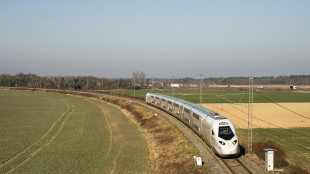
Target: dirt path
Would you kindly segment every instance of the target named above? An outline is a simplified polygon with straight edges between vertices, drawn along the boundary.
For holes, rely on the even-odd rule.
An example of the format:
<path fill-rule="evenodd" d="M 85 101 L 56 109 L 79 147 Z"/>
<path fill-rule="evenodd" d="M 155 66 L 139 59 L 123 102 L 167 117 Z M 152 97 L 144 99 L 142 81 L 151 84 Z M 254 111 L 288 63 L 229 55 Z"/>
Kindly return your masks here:
<path fill-rule="evenodd" d="M 281 106 L 271 103 L 253 103 L 253 128 L 277 128 L 277 126 L 284 128 L 305 127 L 310 127 L 310 103 L 279 103 Z M 225 103 L 221 104 L 202 104 L 203 107 L 207 108 L 216 112 L 232 120 L 232 121 L 237 128 L 247 128 L 248 126 L 247 122 L 248 118 L 248 104 L 243 103 L 239 104 L 230 104 Z"/>
<path fill-rule="evenodd" d="M 69 103 L 65 103 L 67 107 L 66 111 L 63 112 L 53 124 L 44 135 L 41 136 L 40 139 L 39 139 L 35 142 L 15 155 L 9 159 L 5 162 L 0 165 L 0 167 L 4 166 L 13 160 L 18 157 L 32 147 L 38 143 L 48 135 L 49 133 L 54 127 L 61 118 L 68 112 L 70 108 L 68 104 Z"/>
<path fill-rule="evenodd" d="M 42 150 L 52 142 L 57 136 L 61 131 L 63 128 L 67 120 L 71 115 L 75 109 L 75 106 L 70 103 L 69 103 L 71 106 L 72 110 L 65 119 L 62 123 L 60 128 L 58 130 L 52 137 L 49 141 L 40 147 L 30 154 L 29 154 L 27 158 L 21 162 L 15 167 L 8 171 L 7 174 L 11 173 L 12 172 L 24 164 L 37 154 L 39 152 Z M 53 126 L 54 128 L 54 125 Z"/>

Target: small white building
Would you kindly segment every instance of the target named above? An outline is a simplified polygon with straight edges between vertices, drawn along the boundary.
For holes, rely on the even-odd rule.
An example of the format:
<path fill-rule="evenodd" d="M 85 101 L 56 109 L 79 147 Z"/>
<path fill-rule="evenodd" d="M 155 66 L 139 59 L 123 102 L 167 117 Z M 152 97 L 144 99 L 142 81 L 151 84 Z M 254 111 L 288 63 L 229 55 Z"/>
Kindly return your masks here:
<path fill-rule="evenodd" d="M 176 88 L 180 88 L 180 84 L 171 84 L 171 87 Z"/>
<path fill-rule="evenodd" d="M 256 87 L 258 88 L 256 89 L 264 89 L 264 86 L 260 85 Z"/>

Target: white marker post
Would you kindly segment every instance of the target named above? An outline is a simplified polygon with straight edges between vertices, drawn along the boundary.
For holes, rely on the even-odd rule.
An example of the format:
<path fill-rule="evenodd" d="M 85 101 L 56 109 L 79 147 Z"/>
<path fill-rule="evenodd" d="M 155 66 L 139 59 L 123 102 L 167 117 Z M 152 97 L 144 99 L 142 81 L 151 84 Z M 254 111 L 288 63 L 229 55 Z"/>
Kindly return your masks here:
<path fill-rule="evenodd" d="M 197 157 L 196 159 L 197 163 L 198 166 L 202 166 L 202 162 L 201 157 Z"/>
<path fill-rule="evenodd" d="M 195 166 L 198 165 L 198 166 L 202 166 L 202 161 L 201 157 L 197 157 L 195 156 L 193 157 L 195 162 Z"/>

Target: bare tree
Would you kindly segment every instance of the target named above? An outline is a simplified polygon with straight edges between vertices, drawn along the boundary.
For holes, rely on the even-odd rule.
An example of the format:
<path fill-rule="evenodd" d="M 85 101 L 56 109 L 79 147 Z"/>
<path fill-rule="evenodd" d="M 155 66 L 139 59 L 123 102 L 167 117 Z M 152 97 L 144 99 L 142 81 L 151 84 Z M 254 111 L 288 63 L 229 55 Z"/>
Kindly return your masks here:
<path fill-rule="evenodd" d="M 131 81 L 134 86 L 138 86 L 143 87 L 145 81 L 145 77 L 146 77 L 145 73 L 141 71 L 142 72 L 136 71 L 132 73 L 132 77 Z"/>
<path fill-rule="evenodd" d="M 137 84 L 139 75 L 139 71 L 136 71 L 132 73 L 132 83 L 134 87 L 136 84 Z"/>
<path fill-rule="evenodd" d="M 144 72 L 140 72 L 139 75 L 139 85 L 142 87 L 144 84 L 145 78 L 146 76 Z"/>

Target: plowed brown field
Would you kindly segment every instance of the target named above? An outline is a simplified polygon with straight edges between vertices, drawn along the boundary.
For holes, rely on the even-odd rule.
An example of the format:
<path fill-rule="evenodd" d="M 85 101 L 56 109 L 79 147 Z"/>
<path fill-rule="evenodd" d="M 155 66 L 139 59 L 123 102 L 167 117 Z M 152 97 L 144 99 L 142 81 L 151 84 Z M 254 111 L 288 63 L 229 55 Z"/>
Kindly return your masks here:
<path fill-rule="evenodd" d="M 282 106 L 291 110 L 289 111 L 273 103 L 253 103 L 253 128 L 277 128 L 278 125 L 283 128 L 304 127 L 310 127 L 310 103 L 278 103 Z M 231 104 L 225 103 L 221 104 L 214 104 L 202 104 L 202 106 L 220 114 L 232 120 L 236 128 L 247 128 L 248 126 L 247 122 L 248 118 L 248 103 Z M 303 117 L 302 116 L 308 117 L 308 119 Z M 291 112 L 292 111 L 297 112 L 295 113 Z"/>

